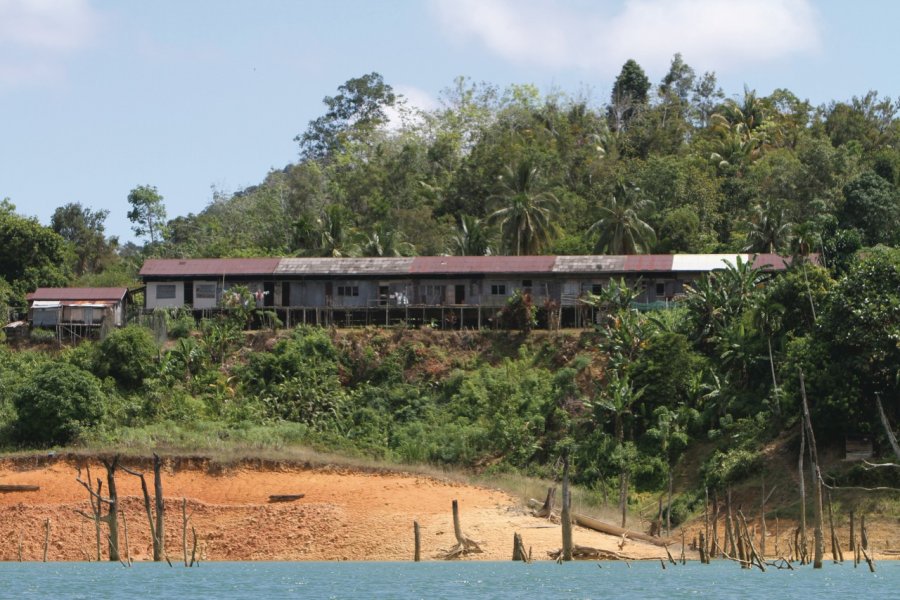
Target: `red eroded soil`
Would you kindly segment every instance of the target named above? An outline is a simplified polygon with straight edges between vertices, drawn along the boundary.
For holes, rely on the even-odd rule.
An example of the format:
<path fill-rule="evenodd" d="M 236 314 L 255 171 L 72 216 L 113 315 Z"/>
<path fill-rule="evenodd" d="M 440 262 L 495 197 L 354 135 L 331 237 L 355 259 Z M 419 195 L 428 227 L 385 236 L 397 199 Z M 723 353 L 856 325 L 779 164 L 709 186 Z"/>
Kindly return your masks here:
<path fill-rule="evenodd" d="M 513 532 L 519 532 L 538 561 L 561 545 L 559 526 L 532 516 L 506 493 L 416 474 L 274 464 L 211 469 L 206 462 L 168 461 L 163 474 L 167 555 L 174 561 L 182 559 L 182 497 L 186 500 L 191 525 L 196 528 L 203 560 L 411 560 L 413 553 L 413 520 L 421 524 L 422 560 L 435 559 L 455 544 L 451 512 L 452 499 L 459 500 L 462 526 L 466 536 L 479 542 L 484 552 L 470 557 L 485 560 L 507 560 L 511 557 Z M 0 485 L 21 484 L 40 485 L 39 492 L 0 493 L 0 560 L 18 560 L 20 546 L 23 560 L 40 560 L 43 552 L 46 519 L 50 519 L 49 560 L 84 560 L 97 556 L 94 523 L 75 513 L 79 510 L 90 513 L 87 491 L 75 481 L 82 458 L 0 460 Z M 139 479 L 120 470 L 116 479 L 120 506 L 127 520 L 129 553 L 136 560 L 150 559 L 151 539 Z M 576 527 L 575 544 L 618 551 L 619 538 Z M 633 557 L 656 558 L 664 555 L 662 548 L 629 540 L 622 551 Z M 301 500 L 270 504 L 269 495 L 306 494 Z M 126 462 L 130 467 L 150 473 L 148 481 L 152 493 L 152 471 L 148 465 Z M 105 478 L 105 471 L 98 462 L 91 462 L 91 476 Z"/>

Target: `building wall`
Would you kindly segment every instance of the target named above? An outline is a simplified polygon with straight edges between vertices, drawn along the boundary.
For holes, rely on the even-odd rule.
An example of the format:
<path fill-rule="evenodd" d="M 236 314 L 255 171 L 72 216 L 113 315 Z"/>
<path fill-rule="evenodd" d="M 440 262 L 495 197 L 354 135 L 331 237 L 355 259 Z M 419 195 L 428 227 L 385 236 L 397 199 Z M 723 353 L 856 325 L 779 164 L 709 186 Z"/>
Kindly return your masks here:
<path fill-rule="evenodd" d="M 162 282 L 148 282 L 146 287 L 145 296 L 145 307 L 150 310 L 157 308 L 179 308 L 184 306 L 184 285 L 182 281 L 164 281 Z M 171 291 L 174 286 L 174 292 Z"/>

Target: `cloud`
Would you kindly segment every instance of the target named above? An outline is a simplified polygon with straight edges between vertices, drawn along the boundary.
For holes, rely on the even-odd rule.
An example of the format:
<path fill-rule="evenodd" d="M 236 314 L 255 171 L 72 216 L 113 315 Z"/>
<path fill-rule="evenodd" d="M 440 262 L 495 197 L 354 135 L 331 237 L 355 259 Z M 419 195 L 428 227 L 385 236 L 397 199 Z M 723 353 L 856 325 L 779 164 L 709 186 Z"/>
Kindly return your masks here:
<path fill-rule="evenodd" d="M 85 0 L 0 0 L 0 81 L 9 84 L 33 84 L 53 80 L 62 74 L 65 59 L 91 44 L 102 24 L 102 16 Z"/>
<path fill-rule="evenodd" d="M 385 111 L 388 121 L 387 129 L 393 131 L 399 131 L 405 125 L 415 125 L 421 123 L 421 112 L 429 112 L 438 108 L 440 104 L 434 97 L 427 92 L 414 86 L 403 84 L 392 86 L 395 93 L 403 96 L 401 105 L 388 108 Z"/>
<path fill-rule="evenodd" d="M 794 54 L 814 52 L 821 46 L 819 17 L 808 0 L 625 0 L 614 5 L 586 1 L 566 3 L 531 0 L 435 0 L 434 9 L 441 24 L 451 36 L 462 42 L 478 41 L 499 56 L 516 63 L 547 68 L 573 68 L 594 71 L 609 75 L 616 74 L 627 58 L 634 58 L 647 69 L 661 71 L 667 67 L 674 53 L 681 52 L 689 63 L 701 69 L 731 69 L 778 60 Z"/>

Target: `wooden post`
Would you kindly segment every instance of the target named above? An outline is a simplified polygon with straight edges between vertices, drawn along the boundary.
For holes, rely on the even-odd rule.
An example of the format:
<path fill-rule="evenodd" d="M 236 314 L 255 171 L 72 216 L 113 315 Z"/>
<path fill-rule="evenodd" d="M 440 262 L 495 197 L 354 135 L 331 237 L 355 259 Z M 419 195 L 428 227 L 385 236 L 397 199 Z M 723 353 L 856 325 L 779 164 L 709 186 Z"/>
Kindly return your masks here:
<path fill-rule="evenodd" d="M 706 547 L 706 541 L 705 534 L 702 530 L 699 535 L 700 540 L 699 545 L 700 560 L 701 564 L 708 564 L 708 559 Z"/>
<path fill-rule="evenodd" d="M 193 567 L 196 563 L 199 567 L 199 560 L 197 557 L 198 541 L 198 537 L 195 528 L 192 524 L 191 529 L 193 540 L 190 562 L 189 567 Z"/>
<path fill-rule="evenodd" d="M 566 450 L 563 455 L 562 503 L 561 515 L 562 537 L 562 553 L 561 557 L 563 561 L 571 561 L 573 557 L 572 523 L 571 514 L 571 499 L 569 487 L 569 464 L 568 453 Z"/>
<path fill-rule="evenodd" d="M 47 562 L 49 544 L 51 521 L 48 517 L 45 521 L 45 537 L 43 551 L 43 562 Z"/>
<path fill-rule="evenodd" d="M 421 559 L 420 556 L 421 545 L 420 540 L 420 527 L 418 521 L 414 521 L 414 562 L 420 562 Z"/>
<path fill-rule="evenodd" d="M 856 548 L 855 537 L 855 511 L 851 510 L 850 513 L 849 537 L 850 537 L 849 543 L 849 547 L 851 554 L 855 554 Z"/>

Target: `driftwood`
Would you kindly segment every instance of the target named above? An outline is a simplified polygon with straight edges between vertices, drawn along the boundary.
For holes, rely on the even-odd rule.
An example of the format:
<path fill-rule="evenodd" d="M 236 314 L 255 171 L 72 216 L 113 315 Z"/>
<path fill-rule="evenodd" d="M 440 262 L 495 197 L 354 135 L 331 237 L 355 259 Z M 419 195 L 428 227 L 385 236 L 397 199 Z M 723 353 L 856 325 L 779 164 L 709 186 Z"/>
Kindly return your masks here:
<path fill-rule="evenodd" d="M 295 501 L 304 498 L 305 494 L 301 493 L 301 494 L 274 495 L 269 495 L 269 503 L 290 502 Z"/>
<path fill-rule="evenodd" d="M 478 543 L 463 534 L 460 523 L 459 514 L 458 501 L 453 499 L 452 506 L 454 532 L 457 543 L 455 546 L 441 553 L 439 556 L 446 560 L 450 560 L 464 556 L 470 553 L 479 553 L 483 552 Z"/>
<path fill-rule="evenodd" d="M 414 562 L 420 562 L 421 558 L 421 543 L 420 526 L 418 521 L 414 521 L 413 525 L 414 533 Z"/>
<path fill-rule="evenodd" d="M 20 484 L 0 484 L 0 493 L 28 492 L 35 491 L 39 491 L 40 486 L 36 485 Z"/>
<path fill-rule="evenodd" d="M 580 560 L 612 560 L 633 561 L 641 559 L 613 551 L 578 545 L 576 544 L 573 548 L 572 553 L 573 559 Z M 562 549 L 547 552 L 550 558 L 558 561 L 562 556 Z"/>

